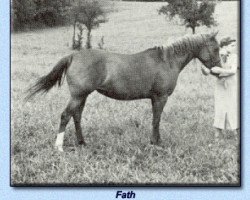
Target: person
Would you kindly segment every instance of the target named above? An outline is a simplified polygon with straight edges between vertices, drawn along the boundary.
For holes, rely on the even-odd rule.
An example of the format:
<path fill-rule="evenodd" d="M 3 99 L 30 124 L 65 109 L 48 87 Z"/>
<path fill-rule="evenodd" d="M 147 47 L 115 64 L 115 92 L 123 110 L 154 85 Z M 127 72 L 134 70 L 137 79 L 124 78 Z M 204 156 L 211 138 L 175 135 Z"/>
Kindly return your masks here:
<path fill-rule="evenodd" d="M 234 134 L 238 133 L 240 128 L 239 115 L 239 102 L 240 104 L 239 97 L 239 65 L 237 52 L 235 43 L 223 47 L 220 50 L 222 68 L 218 67 L 213 67 L 210 71 L 202 69 L 203 74 L 207 74 L 212 72 L 214 74 L 218 74 L 218 78 L 216 81 L 214 93 L 214 108 L 215 112 L 214 117 L 214 122 L 213 126 L 216 128 L 215 135 L 216 140 L 223 132 L 223 130 L 233 130 Z"/>

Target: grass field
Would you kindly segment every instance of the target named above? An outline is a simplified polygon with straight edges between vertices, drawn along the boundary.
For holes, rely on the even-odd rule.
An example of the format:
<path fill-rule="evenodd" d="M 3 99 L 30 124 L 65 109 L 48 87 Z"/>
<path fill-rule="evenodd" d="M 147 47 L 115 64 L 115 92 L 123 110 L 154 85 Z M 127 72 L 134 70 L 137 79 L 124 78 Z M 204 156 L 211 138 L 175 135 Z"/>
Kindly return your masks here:
<path fill-rule="evenodd" d="M 197 183 L 235 184 L 239 183 L 239 139 L 230 134 L 216 142 L 213 133 L 213 90 L 215 78 L 202 76 L 198 61 L 192 63 L 184 69 L 180 75 L 176 89 L 170 98 L 164 110 L 160 127 L 162 142 L 160 146 L 153 146 L 149 144 L 149 140 L 151 132 L 151 120 L 152 116 L 150 100 L 124 101 L 116 101 L 103 96 L 95 92 L 88 98 L 82 119 L 82 126 L 87 146 L 81 147 L 77 145 L 72 120 L 66 130 L 64 154 L 54 151 L 54 144 L 61 114 L 66 105 L 69 98 L 69 94 L 66 83 L 62 88 L 53 89 L 45 96 L 41 96 L 25 104 L 23 100 L 25 90 L 39 77 L 48 73 L 58 60 L 71 52 L 72 27 L 61 27 L 16 34 L 12 34 L 12 58 L 11 75 L 12 83 L 11 112 L 12 116 L 11 129 L 12 133 L 11 150 L 11 181 L 12 185 L 23 184 L 90 184 L 94 183 L 133 184 L 137 183 L 144 184 L 150 183 L 165 184 L 178 183 L 176 184 Z M 110 51 L 125 53 L 134 53 L 158 45 L 165 45 L 168 39 L 184 35 L 191 32 L 175 23 L 166 21 L 164 16 L 158 16 L 157 11 L 163 3 L 134 3 L 124 2 L 116 4 L 115 12 L 109 15 L 109 21 L 93 32 L 93 46 L 97 48 L 97 43 L 104 35 L 105 48 Z M 219 24 L 215 29 L 220 31 L 218 37 L 228 36 L 237 37 L 237 2 L 223 2 L 217 5 L 215 16 Z M 197 32 L 209 31 L 205 28 L 198 28 Z"/>

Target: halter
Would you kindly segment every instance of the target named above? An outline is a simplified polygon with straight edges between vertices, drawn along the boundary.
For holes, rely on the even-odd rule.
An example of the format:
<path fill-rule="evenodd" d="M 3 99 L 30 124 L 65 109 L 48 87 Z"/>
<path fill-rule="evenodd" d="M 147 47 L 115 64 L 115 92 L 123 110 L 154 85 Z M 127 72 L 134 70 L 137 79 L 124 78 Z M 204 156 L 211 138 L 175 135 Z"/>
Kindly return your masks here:
<path fill-rule="evenodd" d="M 205 45 L 205 46 L 207 49 L 209 53 L 209 57 L 210 61 L 212 64 L 212 65 L 216 66 L 217 64 L 221 62 L 221 60 L 219 59 L 214 61 L 211 55 L 211 52 L 209 48 L 208 47 L 212 45 Z M 209 61 L 204 61 L 207 62 Z"/>
<path fill-rule="evenodd" d="M 207 42 L 205 41 L 203 35 L 202 37 L 203 39 L 205 44 L 203 45 L 207 48 L 209 55 L 209 61 L 203 61 L 206 63 L 210 61 L 211 62 L 213 66 L 215 66 L 219 63 L 222 61 L 219 59 L 214 61 L 211 55 L 212 55 L 211 50 L 210 52 L 209 46 L 210 46 L 212 45 L 207 45 Z"/>

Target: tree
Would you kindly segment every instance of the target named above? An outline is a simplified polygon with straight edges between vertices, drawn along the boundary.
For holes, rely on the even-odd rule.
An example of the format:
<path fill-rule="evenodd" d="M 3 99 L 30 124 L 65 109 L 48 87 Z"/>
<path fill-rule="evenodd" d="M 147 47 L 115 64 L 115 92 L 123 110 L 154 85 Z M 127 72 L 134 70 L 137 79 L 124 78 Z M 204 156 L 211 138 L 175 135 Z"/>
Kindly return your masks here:
<path fill-rule="evenodd" d="M 87 34 L 86 47 L 88 49 L 92 48 L 91 41 L 91 34 L 92 30 L 99 27 L 101 23 L 103 23 L 107 21 L 106 14 L 110 11 L 105 8 L 105 6 L 102 1 L 92 0 L 87 0 L 83 1 L 83 2 L 79 0 L 78 3 L 73 10 L 74 14 L 74 24 L 73 43 L 73 48 L 76 43 L 75 38 L 75 32 L 76 24 L 79 23 L 84 25 L 87 30 Z"/>
<path fill-rule="evenodd" d="M 67 0 L 58 0 L 54 1 L 48 0 L 33 0 L 36 5 L 36 13 L 34 17 L 34 21 L 37 23 L 39 23 L 49 27 L 51 27 L 59 25 L 63 25 L 64 23 L 67 19 L 69 14 L 69 10 L 71 6 L 70 2 Z"/>
<path fill-rule="evenodd" d="M 12 19 L 11 23 L 12 27 L 11 25 L 13 31 L 20 30 L 22 30 L 31 26 L 33 19 L 35 15 L 35 11 L 36 7 L 35 3 L 31 0 L 14 0 L 10 3 L 12 3 L 11 10 Z"/>
<path fill-rule="evenodd" d="M 205 26 L 210 27 L 216 25 L 216 22 L 213 16 L 213 15 L 215 8 L 216 2 L 212 0 L 204 0 L 200 1 L 196 0 L 167 0 L 168 4 L 168 5 L 164 6 L 163 5 L 157 13 L 166 15 L 171 21 L 174 17 L 178 17 L 182 20 L 182 25 L 184 25 L 188 28 L 192 28 L 192 33 L 195 34 L 196 28 L 197 27 L 201 26 Z"/>
<path fill-rule="evenodd" d="M 47 26 L 51 27 L 59 25 L 64 25 L 69 19 L 68 15 L 70 14 L 70 10 L 71 4 L 69 0 L 58 0 L 54 1 L 48 0 L 11 0 L 11 11 L 12 29 L 13 31 L 37 28 L 47 27 Z"/>

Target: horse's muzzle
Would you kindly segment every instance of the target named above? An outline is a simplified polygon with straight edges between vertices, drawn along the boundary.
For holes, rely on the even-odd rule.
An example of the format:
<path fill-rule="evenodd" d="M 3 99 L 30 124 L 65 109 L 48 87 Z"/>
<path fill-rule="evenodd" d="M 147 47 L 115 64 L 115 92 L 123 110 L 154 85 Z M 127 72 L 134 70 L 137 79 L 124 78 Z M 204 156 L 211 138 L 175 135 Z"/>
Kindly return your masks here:
<path fill-rule="evenodd" d="M 222 67 L 221 61 L 218 61 L 215 66 L 223 68 Z"/>

